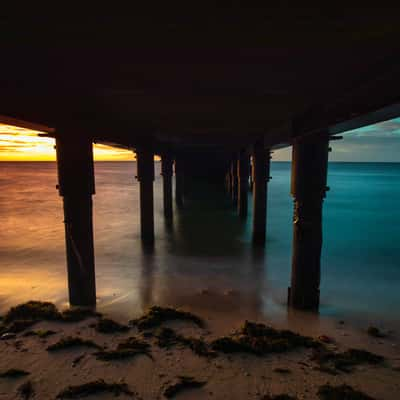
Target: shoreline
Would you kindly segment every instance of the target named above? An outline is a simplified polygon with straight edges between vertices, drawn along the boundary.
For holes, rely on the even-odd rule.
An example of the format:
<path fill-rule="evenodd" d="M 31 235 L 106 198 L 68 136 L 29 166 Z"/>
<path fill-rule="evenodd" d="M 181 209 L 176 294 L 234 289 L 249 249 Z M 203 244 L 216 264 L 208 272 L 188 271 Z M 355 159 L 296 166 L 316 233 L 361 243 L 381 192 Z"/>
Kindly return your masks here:
<path fill-rule="evenodd" d="M 10 368 L 18 368 L 30 372 L 29 376 L 18 378 L 0 378 L 0 399 L 18 399 L 17 388 L 26 381 L 31 381 L 37 398 L 44 399 L 54 399 L 63 388 L 103 379 L 108 382 L 126 383 L 136 396 L 131 397 L 121 394 L 120 398 L 163 399 L 166 388 L 183 375 L 192 377 L 205 384 L 198 388 L 186 390 L 174 397 L 178 399 L 262 399 L 269 395 L 287 394 L 300 399 L 320 399 L 317 394 L 320 387 L 326 384 L 337 385 L 348 384 L 376 399 L 397 399 L 400 388 L 400 340 L 398 332 L 392 332 L 385 338 L 372 337 L 345 321 L 344 324 L 324 320 L 317 325 L 309 324 L 305 318 L 302 325 L 293 330 L 299 334 L 315 338 L 324 337 L 329 339 L 328 348 L 336 352 L 343 352 L 350 348 L 362 349 L 386 357 L 383 365 L 358 365 L 350 372 L 337 371 L 333 374 L 321 371 L 312 359 L 312 349 L 302 348 L 262 355 L 257 355 L 239 352 L 230 354 L 220 353 L 214 358 L 201 357 L 185 346 L 173 345 L 167 348 L 158 346 L 154 337 L 133 327 L 125 331 L 109 333 L 99 333 L 94 327 L 98 318 L 90 317 L 77 322 L 41 321 L 27 329 L 44 332 L 48 330 L 57 332 L 46 337 L 26 336 L 26 330 L 17 334 L 12 338 L 0 341 L 0 372 Z M 45 349 L 49 346 L 68 336 L 77 337 L 94 342 L 106 350 L 115 349 L 117 345 L 132 336 L 150 345 L 151 357 L 139 355 L 126 359 L 107 361 L 99 361 L 94 355 L 95 349 L 79 346 L 51 353 Z M 190 321 L 173 320 L 162 323 L 163 327 L 171 328 L 180 335 L 202 339 L 206 343 L 211 343 L 220 337 L 228 336 L 244 322 L 239 313 L 237 322 L 228 322 L 217 313 L 212 315 L 197 312 L 198 317 L 204 321 L 204 327 L 200 327 Z M 111 393 L 87 398 L 114 398 Z M 278 329 L 286 328 L 285 323 L 272 325 Z M 257 319 L 257 322 L 269 324 L 267 320 Z M 128 321 L 116 320 L 126 325 Z"/>

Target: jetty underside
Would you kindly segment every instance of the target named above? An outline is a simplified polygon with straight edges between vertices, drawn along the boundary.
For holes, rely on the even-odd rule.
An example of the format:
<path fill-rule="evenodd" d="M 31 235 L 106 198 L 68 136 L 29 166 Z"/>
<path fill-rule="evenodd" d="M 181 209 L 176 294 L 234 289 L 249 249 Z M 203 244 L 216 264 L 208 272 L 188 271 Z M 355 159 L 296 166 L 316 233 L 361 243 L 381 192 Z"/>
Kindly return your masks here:
<path fill-rule="evenodd" d="M 400 116 L 400 28 L 397 9 L 384 8 L 342 9 L 339 5 L 323 10 L 316 8 L 246 8 L 234 7 L 176 9 L 157 6 L 150 10 L 138 7 L 134 12 L 114 9 L 45 10 L 33 9 L 6 15 L 0 20 L 2 52 L 1 71 L 0 122 L 36 128 L 56 138 L 59 179 L 58 189 L 64 203 L 67 261 L 71 304 L 92 306 L 96 301 L 92 213 L 92 197 L 95 193 L 92 142 L 103 143 L 130 149 L 136 153 L 140 188 L 141 235 L 144 244 L 151 246 L 155 239 L 153 203 L 154 155 L 161 156 L 162 163 L 165 220 L 171 224 L 173 217 L 173 197 L 178 207 L 185 207 L 185 187 L 200 180 L 224 185 L 237 206 L 239 218 L 247 217 L 247 192 L 253 191 L 253 244 L 265 247 L 270 153 L 276 147 L 293 146 L 291 193 L 294 199 L 292 276 L 288 299 L 289 306 L 316 311 L 319 305 L 320 259 L 322 243 L 322 205 L 327 189 L 327 166 L 330 140 L 335 140 L 344 131 Z"/>

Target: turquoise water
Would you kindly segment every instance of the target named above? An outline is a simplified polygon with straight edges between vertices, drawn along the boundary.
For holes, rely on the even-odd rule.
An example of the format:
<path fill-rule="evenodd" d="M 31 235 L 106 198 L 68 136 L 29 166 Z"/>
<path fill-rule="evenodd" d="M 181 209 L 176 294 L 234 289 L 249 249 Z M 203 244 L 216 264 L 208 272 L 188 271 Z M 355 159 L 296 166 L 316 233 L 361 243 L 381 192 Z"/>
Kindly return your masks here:
<path fill-rule="evenodd" d="M 159 163 L 156 164 L 155 201 L 156 244 L 153 253 L 143 251 L 139 236 L 138 184 L 134 179 L 136 168 L 135 163 L 95 163 L 96 177 L 96 194 L 94 198 L 94 214 L 97 292 L 99 307 L 107 312 L 131 316 L 153 303 L 183 306 L 207 312 L 233 313 L 238 316 L 283 314 L 290 275 L 292 228 L 292 200 L 290 196 L 290 162 L 272 162 L 268 204 L 268 239 L 264 250 L 253 251 L 251 244 L 251 209 L 247 221 L 240 221 L 227 198 L 204 190 L 192 195 L 183 211 L 176 210 L 173 231 L 167 230 L 162 217 L 162 190 Z M 321 314 L 343 318 L 356 318 L 362 321 L 384 321 L 399 322 L 398 307 L 400 303 L 400 258 L 398 253 L 400 234 L 399 186 L 400 164 L 377 164 L 329 163 L 329 188 L 324 207 L 324 239 L 322 263 Z M 56 191 L 56 167 L 54 163 L 0 163 L 0 214 L 2 222 L 0 233 L 0 311 L 18 302 L 34 298 L 53 301 L 59 304 L 67 303 L 62 202 Z"/>

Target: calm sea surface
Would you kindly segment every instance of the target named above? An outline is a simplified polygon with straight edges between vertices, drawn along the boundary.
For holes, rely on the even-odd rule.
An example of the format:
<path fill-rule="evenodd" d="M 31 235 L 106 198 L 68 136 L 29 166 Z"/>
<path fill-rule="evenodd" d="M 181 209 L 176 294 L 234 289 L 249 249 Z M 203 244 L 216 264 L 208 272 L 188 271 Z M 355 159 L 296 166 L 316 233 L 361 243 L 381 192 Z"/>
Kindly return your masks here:
<path fill-rule="evenodd" d="M 272 162 L 272 179 L 269 186 L 268 219 L 268 238 L 265 250 L 254 252 L 251 247 L 251 210 L 247 222 L 241 222 L 224 197 L 206 191 L 200 192 L 189 201 L 184 211 L 176 210 L 173 231 L 166 229 L 162 214 L 162 192 L 159 162 L 156 166 L 155 199 L 156 243 L 153 253 L 144 252 L 139 237 L 138 183 L 134 180 L 136 163 L 96 162 L 96 193 L 94 200 L 96 275 L 99 308 L 108 313 L 131 317 L 153 303 L 182 306 L 207 312 L 231 313 L 238 317 L 260 316 L 279 317 L 286 313 L 285 303 L 290 274 L 292 231 L 292 200 L 289 194 L 290 176 L 290 163 Z M 324 205 L 324 242 L 322 262 L 321 314 L 342 319 L 391 323 L 399 322 L 400 285 L 400 164 L 376 164 L 330 163 L 329 168 L 329 191 Z M 0 312 L 14 304 L 31 299 L 49 300 L 61 305 L 67 302 L 62 201 L 55 188 L 57 181 L 55 163 L 0 163 Z"/>

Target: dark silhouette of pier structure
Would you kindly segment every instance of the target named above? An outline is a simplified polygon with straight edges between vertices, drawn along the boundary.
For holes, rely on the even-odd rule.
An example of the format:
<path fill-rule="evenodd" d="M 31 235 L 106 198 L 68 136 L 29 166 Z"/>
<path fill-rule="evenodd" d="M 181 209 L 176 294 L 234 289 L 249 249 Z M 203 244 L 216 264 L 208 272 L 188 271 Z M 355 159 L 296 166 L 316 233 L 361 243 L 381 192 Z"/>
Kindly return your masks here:
<path fill-rule="evenodd" d="M 1 122 L 40 129 L 56 139 L 56 145 L 60 195 L 63 199 L 70 304 L 90 306 L 96 302 L 92 215 L 92 197 L 95 193 L 92 142 L 103 143 L 130 149 L 137 154 L 137 179 L 140 185 L 141 238 L 145 245 L 151 246 L 155 240 L 153 201 L 154 155 L 160 156 L 162 165 L 164 218 L 172 226 L 174 197 L 178 209 L 184 206 L 188 188 L 200 182 L 223 185 L 237 208 L 238 218 L 247 218 L 248 190 L 252 190 L 253 210 L 253 242 L 255 246 L 265 246 L 266 236 L 268 182 L 270 178 L 270 154 L 273 149 L 288 146 L 293 148 L 291 193 L 294 200 L 292 276 L 287 303 L 296 308 L 315 310 L 319 307 L 320 261 L 322 242 L 322 208 L 327 189 L 327 173 L 329 142 L 342 132 L 395 117 L 400 115 L 400 67 L 398 10 L 383 8 L 343 9 L 333 4 L 326 14 L 317 9 L 289 8 L 258 9 L 237 7 L 189 10 L 160 9 L 118 13 L 115 9 L 67 12 L 32 10 L 31 14 L 4 17 L 1 22 L 2 29 L 1 94 L 0 104 Z"/>

